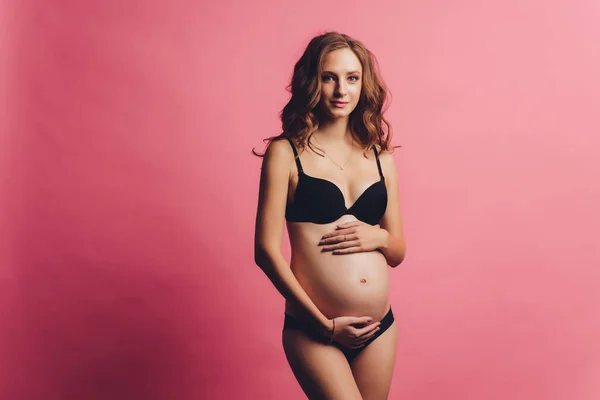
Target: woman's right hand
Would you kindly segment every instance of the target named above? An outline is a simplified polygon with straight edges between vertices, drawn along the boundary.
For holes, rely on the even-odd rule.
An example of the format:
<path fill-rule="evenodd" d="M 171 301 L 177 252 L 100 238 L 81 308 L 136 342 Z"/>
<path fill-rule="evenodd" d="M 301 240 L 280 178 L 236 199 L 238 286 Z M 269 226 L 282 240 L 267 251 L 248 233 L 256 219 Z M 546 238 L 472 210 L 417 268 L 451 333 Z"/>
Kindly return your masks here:
<path fill-rule="evenodd" d="M 333 340 L 349 348 L 358 348 L 363 346 L 365 342 L 369 340 L 376 332 L 380 330 L 380 322 L 372 322 L 372 318 L 368 317 L 358 317 L 342 316 L 332 319 L 335 323 L 335 330 L 333 336 Z M 331 338 L 331 331 L 328 336 Z"/>

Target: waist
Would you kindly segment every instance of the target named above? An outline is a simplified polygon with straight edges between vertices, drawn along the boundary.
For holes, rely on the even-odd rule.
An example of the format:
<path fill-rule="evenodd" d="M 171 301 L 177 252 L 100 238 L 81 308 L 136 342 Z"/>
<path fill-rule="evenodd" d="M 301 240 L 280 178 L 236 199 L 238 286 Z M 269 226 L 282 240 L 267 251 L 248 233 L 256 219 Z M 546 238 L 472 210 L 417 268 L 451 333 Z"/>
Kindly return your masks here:
<path fill-rule="evenodd" d="M 284 322 L 283 329 L 298 329 L 310 334 L 316 339 L 321 339 L 326 341 L 330 340 L 321 334 L 317 328 L 313 326 L 308 322 L 297 316 L 291 314 L 286 311 L 284 314 Z M 390 327 L 395 320 L 392 310 L 391 306 L 390 306 L 384 316 L 380 318 L 374 318 L 374 322 L 381 322 L 380 329 L 383 331 Z"/>

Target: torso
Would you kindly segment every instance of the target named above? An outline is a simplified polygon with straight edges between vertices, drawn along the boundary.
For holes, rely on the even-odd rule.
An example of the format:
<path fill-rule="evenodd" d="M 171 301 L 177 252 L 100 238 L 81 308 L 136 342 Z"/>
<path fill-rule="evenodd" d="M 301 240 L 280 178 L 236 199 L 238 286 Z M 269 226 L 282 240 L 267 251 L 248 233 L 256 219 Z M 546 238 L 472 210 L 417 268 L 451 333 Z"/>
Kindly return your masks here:
<path fill-rule="evenodd" d="M 358 220 L 356 216 L 349 212 L 339 216 L 331 210 L 324 210 L 331 212 L 320 213 L 318 223 L 304 221 L 300 222 L 286 221 L 292 252 L 290 267 L 298 281 L 321 312 L 328 318 L 334 318 L 340 316 L 370 316 L 377 320 L 382 318 L 389 309 L 389 273 L 386 259 L 380 251 L 364 252 L 340 255 L 333 255 L 331 251 L 324 252 L 318 244 L 322 236 L 335 230 L 336 225 Z M 351 211 L 356 210 L 355 214 L 372 220 L 367 223 L 375 224 L 385 208 L 386 201 L 384 205 L 380 197 L 387 194 L 384 181 L 379 173 L 373 151 L 368 159 L 357 151 L 353 163 L 344 172 L 327 165 L 328 160 L 314 155 L 305 150 L 300 156 L 302 172 L 295 167 L 290 180 L 290 190 L 288 196 L 288 212 L 291 204 L 294 203 L 300 175 L 304 174 L 310 176 L 300 178 L 303 185 L 307 183 L 301 179 L 322 179 L 331 182 L 312 186 L 324 188 L 330 197 L 337 197 L 337 203 L 344 202 L 344 209 Z M 286 305 L 286 313 L 302 318 L 301 312 L 289 302 Z M 377 207 L 380 211 L 375 213 L 369 207 Z M 363 203 L 355 207 L 357 200 Z M 341 183 L 346 178 L 346 184 Z"/>

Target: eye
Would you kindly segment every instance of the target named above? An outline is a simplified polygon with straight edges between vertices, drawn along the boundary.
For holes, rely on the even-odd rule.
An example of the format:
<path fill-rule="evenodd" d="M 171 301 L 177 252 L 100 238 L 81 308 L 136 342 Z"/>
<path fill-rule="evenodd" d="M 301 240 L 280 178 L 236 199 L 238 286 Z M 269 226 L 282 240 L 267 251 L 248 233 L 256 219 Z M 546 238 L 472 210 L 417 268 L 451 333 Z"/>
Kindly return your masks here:
<path fill-rule="evenodd" d="M 333 79 L 333 77 L 329 75 L 325 75 L 327 76 L 323 76 L 323 78 L 322 78 L 324 82 L 329 82 L 330 79 Z"/>
<path fill-rule="evenodd" d="M 352 76 L 348 78 L 350 79 L 354 79 L 354 82 L 358 81 L 360 79 L 356 76 Z"/>

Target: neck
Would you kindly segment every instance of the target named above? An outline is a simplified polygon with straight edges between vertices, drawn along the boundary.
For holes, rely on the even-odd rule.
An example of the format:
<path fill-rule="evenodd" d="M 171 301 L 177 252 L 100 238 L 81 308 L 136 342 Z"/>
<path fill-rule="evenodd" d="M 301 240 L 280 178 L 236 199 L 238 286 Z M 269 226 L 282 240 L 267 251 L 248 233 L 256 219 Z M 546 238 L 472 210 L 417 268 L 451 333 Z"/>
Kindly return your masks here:
<path fill-rule="evenodd" d="M 351 139 L 352 134 L 351 133 L 348 124 L 348 118 L 341 118 L 333 120 L 321 122 L 317 131 L 314 134 L 318 141 L 331 143 L 332 142 L 345 142 Z"/>

